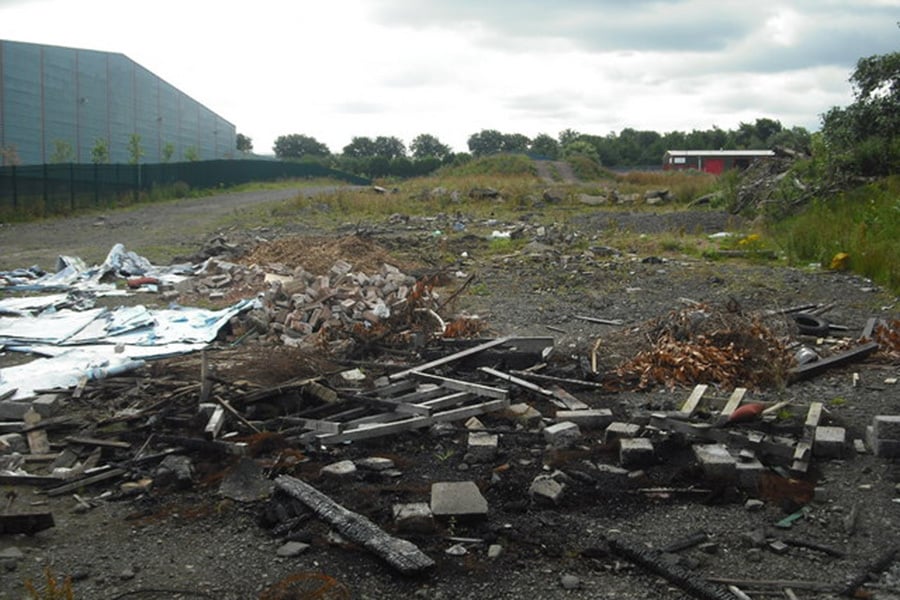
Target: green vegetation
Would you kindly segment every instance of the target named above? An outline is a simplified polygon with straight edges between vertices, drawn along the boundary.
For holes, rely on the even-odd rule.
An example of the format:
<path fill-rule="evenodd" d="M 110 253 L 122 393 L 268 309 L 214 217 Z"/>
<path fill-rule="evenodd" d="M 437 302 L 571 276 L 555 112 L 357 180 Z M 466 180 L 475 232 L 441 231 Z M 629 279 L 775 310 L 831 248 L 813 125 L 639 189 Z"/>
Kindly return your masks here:
<path fill-rule="evenodd" d="M 105 138 L 96 138 L 91 153 L 91 162 L 94 164 L 105 164 L 109 162 L 109 152 L 108 143 Z"/>
<path fill-rule="evenodd" d="M 143 148 L 141 145 L 142 138 L 139 134 L 133 133 L 129 138 L 127 149 L 129 158 L 129 164 L 135 165 L 140 163 L 140 161 L 144 154 Z"/>
<path fill-rule="evenodd" d="M 50 163 L 55 164 L 69 163 L 74 161 L 74 152 L 71 144 L 67 141 L 59 139 L 54 139 L 54 151 L 50 158 Z"/>

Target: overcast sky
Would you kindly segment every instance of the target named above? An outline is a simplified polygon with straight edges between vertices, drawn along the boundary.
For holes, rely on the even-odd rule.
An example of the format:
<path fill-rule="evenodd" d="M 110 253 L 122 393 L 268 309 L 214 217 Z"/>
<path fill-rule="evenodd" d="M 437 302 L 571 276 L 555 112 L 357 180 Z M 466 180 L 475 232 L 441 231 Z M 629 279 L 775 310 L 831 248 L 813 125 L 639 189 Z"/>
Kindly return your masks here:
<path fill-rule="evenodd" d="M 628 127 L 664 131 L 718 128 L 729 129 L 765 116 L 785 125 L 819 129 L 821 114 L 833 106 L 845 106 L 853 100 L 848 79 L 858 58 L 900 50 L 900 0 L 427 0 L 179 0 L 0 0 L 0 38 L 123 53 L 235 124 L 238 131 L 252 137 L 255 151 L 268 154 L 277 135 L 293 133 L 311 135 L 337 153 L 356 136 L 396 136 L 408 145 L 419 133 L 431 133 L 458 151 L 467 151 L 467 137 L 483 129 L 556 137 L 563 128 L 601 136 Z"/>

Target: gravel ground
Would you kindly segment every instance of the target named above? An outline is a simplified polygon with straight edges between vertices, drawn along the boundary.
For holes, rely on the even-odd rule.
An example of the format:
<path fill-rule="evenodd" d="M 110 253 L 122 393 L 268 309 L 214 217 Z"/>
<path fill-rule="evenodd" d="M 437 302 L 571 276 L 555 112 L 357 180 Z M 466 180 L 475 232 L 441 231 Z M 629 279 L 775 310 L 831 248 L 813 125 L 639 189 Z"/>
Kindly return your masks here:
<path fill-rule="evenodd" d="M 57 526 L 31 537 L 0 534 L 0 562 L 0 598 L 21 598 L 23 580 L 41 580 L 43 568 L 74 578 L 75 598 L 257 598 L 280 580 L 303 573 L 311 582 L 333 582 L 330 591 L 268 597 L 441 598 L 689 598 L 672 584 L 608 550 L 606 539 L 621 537 L 658 548 L 702 529 L 714 544 L 686 550 L 667 558 L 699 577 L 815 581 L 840 586 L 863 572 L 897 541 L 900 530 L 900 469 L 897 462 L 849 452 L 841 459 L 816 461 L 810 483 L 818 488 L 807 516 L 785 532 L 773 526 L 798 506 L 771 500 L 752 512 L 743 505 L 752 495 L 725 487 L 707 495 L 645 496 L 590 476 L 578 480 L 587 460 L 596 463 L 616 462 L 597 432 L 587 432 L 578 447 L 568 452 L 548 452 L 541 436 L 503 435 L 498 460 L 482 465 L 465 461 L 465 435 L 405 434 L 314 452 L 296 474 L 389 530 L 393 502 L 427 501 L 431 482 L 470 479 L 478 483 L 492 508 L 485 522 L 444 524 L 437 534 L 408 536 L 438 564 L 427 576 L 400 577 L 365 551 L 333 538 L 325 525 L 313 518 L 294 536 L 312 546 L 297 557 L 280 557 L 276 551 L 286 542 L 259 524 L 265 503 L 237 503 L 218 496 L 214 482 L 200 482 L 185 492 L 162 490 L 118 501 L 95 499 L 104 486 L 82 490 L 78 497 L 93 500 L 87 511 L 73 495 L 47 499 L 20 487 L 17 502 L 48 502 Z M 457 310 L 485 316 L 495 334 L 553 335 L 558 351 L 575 357 L 619 329 L 578 319 L 585 314 L 635 325 L 684 307 L 687 300 L 718 306 L 733 299 L 747 312 L 810 303 L 835 305 L 825 316 L 855 336 L 869 317 L 898 318 L 897 299 L 861 278 L 848 274 L 674 255 L 654 257 L 606 247 L 602 234 L 611 226 L 609 214 L 601 213 L 561 228 L 527 252 L 505 257 L 490 253 L 483 236 L 462 237 L 448 249 L 461 258 L 453 268 L 476 278 L 455 305 Z M 246 210 L 248 231 L 229 229 L 229 238 L 246 244 L 256 236 L 252 210 L 290 199 L 295 190 L 214 197 L 38 223 L 0 227 L 0 269 L 39 264 L 49 269 L 57 253 L 99 261 L 116 241 L 141 254 L 147 247 L 176 246 L 187 256 L 199 251 L 228 215 Z M 900 414 L 900 387 L 885 382 L 900 375 L 897 363 L 869 361 L 790 386 L 776 384 L 749 393 L 755 401 L 826 402 L 829 421 L 847 428 L 849 439 L 862 438 L 874 414 Z M 405 257 L 428 261 L 434 250 L 434 220 L 371 224 L 371 237 Z M 732 225 L 728 215 L 703 211 L 682 216 L 615 213 L 615 226 L 652 234 L 691 227 L 714 233 Z M 681 405 L 689 388 L 616 394 L 581 392 L 577 396 L 593 407 L 608 408 L 624 420 L 641 411 Z M 372 455 L 393 457 L 402 475 L 399 479 L 363 478 L 340 484 L 320 479 L 317 469 L 336 460 Z M 647 469 L 648 484 L 701 484 L 684 448 L 674 446 L 663 462 Z M 569 474 L 569 492 L 557 507 L 527 502 L 527 487 L 536 475 L 556 468 Z M 900 567 L 896 558 L 873 583 L 876 598 L 900 598 Z M 841 558 L 791 545 L 782 553 L 754 537 L 810 540 L 843 550 Z M 480 539 L 485 543 L 465 542 L 465 556 L 449 556 L 450 537 Z M 593 252 L 571 252 L 571 232 L 590 238 Z M 797 589 L 798 598 L 838 598 L 837 593 Z M 297 224 L 267 234 L 312 232 Z M 488 543 L 504 548 L 498 559 L 486 557 Z M 859 514 L 852 534 L 844 526 L 850 512 Z"/>

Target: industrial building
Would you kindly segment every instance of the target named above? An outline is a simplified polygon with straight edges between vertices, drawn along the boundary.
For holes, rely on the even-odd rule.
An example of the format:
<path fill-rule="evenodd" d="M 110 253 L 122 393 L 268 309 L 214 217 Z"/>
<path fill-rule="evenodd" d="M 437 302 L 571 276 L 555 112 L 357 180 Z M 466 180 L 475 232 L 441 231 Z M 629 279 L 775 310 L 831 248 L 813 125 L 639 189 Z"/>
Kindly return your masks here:
<path fill-rule="evenodd" d="M 98 146 L 106 145 L 108 163 L 132 163 L 138 153 L 141 164 L 231 158 L 235 153 L 236 126 L 124 55 L 118 53 L 0 40 L 0 150 L 5 161 L 26 165 L 56 162 L 90 163 L 96 161 Z"/>
<path fill-rule="evenodd" d="M 748 167 L 753 160 L 770 158 L 774 156 L 774 152 L 770 150 L 669 150 L 663 155 L 663 170 L 679 170 L 692 169 L 713 174 L 720 174 L 729 169 L 743 169 Z"/>

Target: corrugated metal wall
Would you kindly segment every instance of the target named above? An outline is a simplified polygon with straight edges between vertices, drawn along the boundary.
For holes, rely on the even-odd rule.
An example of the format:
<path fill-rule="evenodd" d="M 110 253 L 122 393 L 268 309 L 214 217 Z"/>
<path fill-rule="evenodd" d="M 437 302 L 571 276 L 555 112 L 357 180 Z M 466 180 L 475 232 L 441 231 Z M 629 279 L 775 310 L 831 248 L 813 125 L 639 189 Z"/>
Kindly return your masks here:
<path fill-rule="evenodd" d="M 132 134 L 140 135 L 143 163 L 163 162 L 166 146 L 171 145 L 174 151 L 169 161 L 185 160 L 193 150 L 199 160 L 233 157 L 235 153 L 235 126 L 122 54 L 0 40 L 0 148 L 15 147 L 22 164 L 48 163 L 59 157 L 58 146 L 71 148 L 71 160 L 89 164 L 97 139 L 107 140 L 110 163 L 127 163 L 131 158 L 129 144 Z"/>

